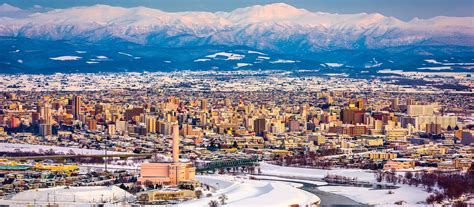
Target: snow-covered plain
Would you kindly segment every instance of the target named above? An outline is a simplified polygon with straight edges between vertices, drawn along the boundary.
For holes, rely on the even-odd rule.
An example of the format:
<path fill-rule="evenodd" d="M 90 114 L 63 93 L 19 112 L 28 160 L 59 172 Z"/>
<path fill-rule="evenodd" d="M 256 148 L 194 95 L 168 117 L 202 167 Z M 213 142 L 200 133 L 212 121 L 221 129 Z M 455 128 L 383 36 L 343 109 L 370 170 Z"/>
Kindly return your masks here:
<path fill-rule="evenodd" d="M 114 186 L 107 187 L 107 186 L 79 187 L 73 187 L 59 186 L 52 188 L 38 189 L 22 192 L 15 195 L 9 200 L 16 204 L 23 204 L 35 202 L 36 204 L 47 203 L 53 201 L 63 206 L 68 206 L 67 203 L 74 203 L 78 204 L 85 203 L 96 203 L 115 201 L 132 197 L 132 195 L 118 187 Z"/>
<path fill-rule="evenodd" d="M 429 194 L 420 188 L 411 186 L 401 185 L 400 188 L 389 190 L 375 190 L 368 188 L 359 187 L 343 186 L 325 186 L 319 187 L 320 190 L 333 193 L 342 195 L 359 202 L 371 205 L 382 206 L 392 206 L 395 202 L 400 201 L 405 201 L 407 205 L 414 206 L 418 205 L 420 206 L 424 206 L 423 202 L 425 201 Z M 389 194 L 389 191 L 392 191 L 392 194 Z"/>
<path fill-rule="evenodd" d="M 245 56 L 245 55 L 238 54 L 234 53 L 223 52 L 220 52 L 213 54 L 205 56 L 208 58 L 220 59 L 227 60 L 240 60 L 246 57 Z M 224 57 L 226 58 L 221 58 Z"/>
<path fill-rule="evenodd" d="M 219 175 L 214 175 L 210 176 L 197 176 L 199 181 L 218 189 L 211 197 L 204 197 L 200 199 L 186 202 L 179 205 L 188 207 L 199 206 L 207 206 L 210 201 L 214 200 L 218 201 L 218 197 L 224 193 L 228 198 L 226 206 L 232 207 L 235 206 L 264 206 L 268 207 L 275 206 L 289 206 L 293 204 L 298 204 L 301 206 L 309 205 L 313 203 L 320 202 L 320 199 L 315 195 L 297 188 L 293 184 L 277 181 L 263 181 L 251 180 L 244 178 L 239 178 L 231 176 Z"/>
<path fill-rule="evenodd" d="M 293 60 L 289 60 L 279 59 L 275 61 L 270 61 L 270 63 L 275 64 L 283 64 L 289 63 L 293 63 L 297 62 Z"/>
<path fill-rule="evenodd" d="M 286 167 L 279 166 L 266 163 L 262 162 L 264 163 L 260 163 L 260 167 L 262 174 L 266 175 L 283 176 L 291 177 L 310 178 L 314 178 L 321 179 L 328 175 L 337 175 L 354 178 L 356 177 L 360 181 L 376 181 L 373 173 L 369 171 L 365 170 L 357 169 L 339 169 L 327 170 L 306 168 Z"/>
<path fill-rule="evenodd" d="M 325 63 L 325 65 L 332 67 L 341 67 L 345 64 L 337 63 Z"/>
<path fill-rule="evenodd" d="M 60 56 L 56 57 L 52 57 L 50 58 L 51 60 L 64 61 L 69 61 L 78 60 L 82 58 L 83 57 L 75 56 Z"/>
<path fill-rule="evenodd" d="M 105 154 L 105 150 L 86 149 L 71 147 L 62 147 L 56 146 L 38 145 L 26 144 L 6 143 L 0 143 L 0 152 L 14 152 L 18 150 L 22 152 L 39 152 L 41 151 L 45 152 L 50 150 L 51 149 L 55 151 L 53 152 L 66 154 L 72 151 L 77 155 L 81 154 L 84 155 L 100 155 Z M 107 151 L 107 154 L 126 154 L 125 152 L 121 152 Z"/>
<path fill-rule="evenodd" d="M 423 203 L 429 194 L 421 188 L 405 185 L 396 185 L 400 188 L 390 190 L 394 193 L 389 195 L 389 190 L 377 190 L 363 187 L 341 186 L 322 186 L 318 187 L 319 190 L 342 195 L 361 203 L 379 206 L 391 206 L 398 201 L 405 201 L 406 205 L 415 206 L 423 206 Z M 268 175 L 292 177 L 298 177 L 293 181 L 301 182 L 302 179 L 307 178 L 322 178 L 327 174 L 344 176 L 354 178 L 360 181 L 365 181 L 373 183 L 376 183 L 374 174 L 369 171 L 357 169 L 336 169 L 326 170 L 305 168 L 285 167 L 265 163 L 261 163 L 260 166 L 262 174 Z M 285 181 L 290 181 L 294 179 L 285 179 Z"/>

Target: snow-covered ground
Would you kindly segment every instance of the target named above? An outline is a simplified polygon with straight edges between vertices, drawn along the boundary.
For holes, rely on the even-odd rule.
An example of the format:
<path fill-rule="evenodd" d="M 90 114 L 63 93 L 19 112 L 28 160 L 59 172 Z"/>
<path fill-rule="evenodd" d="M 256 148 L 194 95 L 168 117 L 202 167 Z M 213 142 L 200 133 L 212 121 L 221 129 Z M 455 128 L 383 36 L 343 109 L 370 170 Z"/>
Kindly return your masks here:
<path fill-rule="evenodd" d="M 421 188 L 412 186 L 397 184 L 399 188 L 391 190 L 393 194 L 388 193 L 390 190 L 377 190 L 363 187 L 341 186 L 321 186 L 317 189 L 324 191 L 345 196 L 358 202 L 378 206 L 389 206 L 394 205 L 395 202 L 400 201 L 405 201 L 407 205 L 416 206 L 423 206 L 422 202 L 430 195 Z M 353 169 L 336 169 L 326 170 L 305 168 L 285 167 L 265 163 L 261 163 L 260 166 L 262 174 L 269 175 L 279 176 L 296 177 L 300 178 L 293 181 L 301 182 L 305 178 L 322 178 L 327 174 L 344 176 L 354 178 L 360 181 L 364 181 L 376 183 L 374 174 L 367 170 Z M 290 181 L 294 179 L 283 179 L 286 181 Z"/>
<path fill-rule="evenodd" d="M 200 59 L 197 59 L 193 61 L 195 62 L 203 62 L 210 61 L 210 59 L 204 58 Z"/>
<path fill-rule="evenodd" d="M 213 54 L 205 56 L 208 58 L 221 59 L 223 58 L 219 58 L 220 56 L 225 57 L 227 57 L 223 60 L 240 60 L 246 57 L 245 56 L 245 55 L 238 54 L 234 53 L 223 52 L 220 52 Z"/>
<path fill-rule="evenodd" d="M 75 56 L 59 56 L 57 57 L 52 57 L 50 58 L 51 60 L 64 61 L 78 60 L 82 58 L 83 57 Z"/>
<path fill-rule="evenodd" d="M 233 176 L 217 175 L 213 175 L 209 176 L 197 176 L 198 180 L 218 189 L 211 197 L 205 197 L 205 194 L 201 199 L 189 201 L 179 205 L 188 207 L 195 206 L 207 206 L 210 201 L 213 200 L 219 201 L 218 197 L 224 193 L 228 198 L 226 206 L 232 207 L 233 206 L 289 206 L 293 204 L 298 204 L 301 206 L 309 205 L 316 202 L 320 202 L 320 199 L 315 195 L 297 188 L 293 184 L 277 181 L 263 181 L 251 180 L 244 178 L 238 178 Z"/>
<path fill-rule="evenodd" d="M 297 62 L 293 60 L 289 60 L 279 59 L 275 61 L 270 61 L 271 64 L 283 64 L 289 63 L 293 63 Z"/>
<path fill-rule="evenodd" d="M 425 201 L 429 194 L 420 188 L 411 186 L 401 185 L 400 188 L 394 189 L 391 190 L 393 193 L 389 195 L 389 190 L 375 190 L 368 188 L 359 187 L 341 186 L 325 186 L 319 187 L 320 190 L 337 194 L 343 195 L 358 202 L 359 202 L 371 205 L 382 206 L 389 206 L 394 205 L 395 202 L 400 201 L 405 201 L 407 205 L 424 205 L 420 203 Z"/>
<path fill-rule="evenodd" d="M 286 167 L 279 166 L 266 163 L 260 163 L 260 168 L 263 174 L 267 175 L 284 176 L 292 177 L 311 178 L 316 178 L 320 179 L 324 178 L 327 174 L 333 175 L 337 175 L 354 178 L 355 176 L 360 181 L 376 181 L 373 173 L 369 171 L 365 170 L 357 169 L 339 169 L 327 170 L 306 168 Z"/>
<path fill-rule="evenodd" d="M 67 154 L 71 151 L 72 151 L 76 154 L 91 155 L 98 155 L 105 154 L 105 150 L 86 149 L 70 147 L 61 147 L 55 146 L 39 145 L 27 144 L 5 143 L 0 143 L 0 152 L 14 152 L 18 150 L 22 151 L 23 152 L 38 152 L 42 151 L 45 152 L 50 150 L 50 149 L 54 150 L 55 153 L 62 153 Z M 128 154 L 125 152 L 107 151 L 108 154 Z"/>
<path fill-rule="evenodd" d="M 337 63 L 325 63 L 325 65 L 332 67 L 341 67 L 345 64 Z"/>
<path fill-rule="evenodd" d="M 128 170 L 139 171 L 141 163 L 137 163 L 139 164 L 124 165 L 110 164 L 107 165 L 107 169 L 110 170 Z M 80 164 L 79 167 L 81 169 L 98 169 L 102 170 L 105 169 L 105 165 L 101 163 L 100 164 L 96 164 L 90 163 L 92 164 Z"/>
<path fill-rule="evenodd" d="M 80 187 L 73 187 L 59 186 L 57 187 L 31 190 L 19 193 L 15 195 L 9 200 L 0 200 L 0 204 L 7 204 L 13 206 L 26 206 L 34 203 L 42 206 L 50 203 L 54 203 L 60 206 L 92 206 L 93 204 L 105 202 L 109 203 L 114 202 L 118 202 L 129 199 L 134 196 L 129 193 L 116 186 L 102 186 Z M 109 207 L 113 205 L 105 205 Z"/>
<path fill-rule="evenodd" d="M 258 175 L 253 175 L 256 179 L 273 180 L 281 181 L 286 182 L 291 182 L 306 183 L 315 185 L 319 186 L 323 186 L 328 184 L 327 182 L 319 181 L 308 180 L 300 179 L 294 179 L 278 177 L 274 176 Z"/>

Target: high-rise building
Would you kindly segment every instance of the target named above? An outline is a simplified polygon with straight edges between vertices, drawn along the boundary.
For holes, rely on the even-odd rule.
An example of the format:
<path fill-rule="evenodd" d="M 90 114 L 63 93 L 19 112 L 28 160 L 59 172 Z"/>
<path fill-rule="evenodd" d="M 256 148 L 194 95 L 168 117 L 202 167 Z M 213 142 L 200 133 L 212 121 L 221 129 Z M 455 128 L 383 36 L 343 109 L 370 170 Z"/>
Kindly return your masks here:
<path fill-rule="evenodd" d="M 53 123 L 52 122 L 52 117 L 51 106 L 48 104 L 47 103 L 44 107 L 44 115 L 43 120 L 44 118 L 44 123 L 49 124 Z"/>
<path fill-rule="evenodd" d="M 344 123 L 347 124 L 351 124 L 364 123 L 364 112 L 360 110 L 353 108 L 346 108 L 341 112 L 343 124 Z"/>
<path fill-rule="evenodd" d="M 399 100 L 397 96 L 396 98 L 392 99 L 391 106 L 392 109 L 396 111 L 399 110 Z"/>
<path fill-rule="evenodd" d="M 201 99 L 201 106 L 200 106 L 203 111 L 207 110 L 208 106 L 208 102 L 207 99 Z"/>
<path fill-rule="evenodd" d="M 73 96 L 72 105 L 72 110 L 73 118 L 76 120 L 80 119 L 79 118 L 80 113 L 81 115 L 81 97 L 79 96 Z"/>
<path fill-rule="evenodd" d="M 300 131 L 300 123 L 298 121 L 294 120 L 290 120 L 288 124 L 289 130 L 291 132 Z"/>
<path fill-rule="evenodd" d="M 434 106 L 432 105 L 408 105 L 407 108 L 407 114 L 411 116 L 430 116 L 434 114 Z"/>
<path fill-rule="evenodd" d="M 116 127 L 115 124 L 108 124 L 107 127 L 107 134 L 110 135 L 115 135 L 116 131 Z"/>
<path fill-rule="evenodd" d="M 87 122 L 88 130 L 93 131 L 97 130 L 97 121 L 93 119 L 89 119 Z"/>
<path fill-rule="evenodd" d="M 426 133 L 429 134 L 441 134 L 441 126 L 440 124 L 430 123 L 428 124 L 426 124 Z"/>
<path fill-rule="evenodd" d="M 39 127 L 39 132 L 41 136 L 48 136 L 52 135 L 52 125 L 50 124 L 46 124 L 47 123 L 43 124 L 40 124 Z"/>
<path fill-rule="evenodd" d="M 228 98 L 227 97 L 224 101 L 225 106 L 230 107 L 232 106 L 232 103 L 230 99 Z"/>
<path fill-rule="evenodd" d="M 20 125 L 20 119 L 14 116 L 12 118 L 11 116 L 10 125 L 9 127 L 12 128 L 18 128 Z"/>
<path fill-rule="evenodd" d="M 157 132 L 156 121 L 156 117 L 152 116 L 147 116 L 146 119 L 146 125 L 147 133 L 155 133 Z"/>
<path fill-rule="evenodd" d="M 266 125 L 266 120 L 262 118 L 258 118 L 260 119 L 255 119 L 254 122 L 254 130 L 257 136 L 263 136 L 263 132 L 264 132 L 266 128 L 265 129 Z"/>
<path fill-rule="evenodd" d="M 363 99 L 359 99 L 356 103 L 356 107 L 360 109 L 361 110 L 363 110 L 365 107 L 365 101 Z"/>
<path fill-rule="evenodd" d="M 116 131 L 121 133 L 127 131 L 127 122 L 123 120 L 117 120 L 115 123 L 116 127 Z"/>

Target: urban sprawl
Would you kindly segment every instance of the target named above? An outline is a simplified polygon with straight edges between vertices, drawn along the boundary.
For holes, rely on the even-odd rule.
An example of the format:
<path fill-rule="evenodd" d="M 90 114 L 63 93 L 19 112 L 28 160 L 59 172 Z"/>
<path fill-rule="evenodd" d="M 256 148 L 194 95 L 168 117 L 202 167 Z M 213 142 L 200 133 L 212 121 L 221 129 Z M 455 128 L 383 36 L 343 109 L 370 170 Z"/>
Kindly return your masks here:
<path fill-rule="evenodd" d="M 470 75 L 452 76 L 409 74 L 358 79 L 346 75 L 302 76 L 289 72 L 267 71 L 205 72 L 182 71 L 184 72 L 24 75 L 0 75 L 0 205 L 72 206 L 81 205 L 129 206 L 135 205 L 224 206 L 316 206 L 343 205 L 474 205 L 474 176 L 473 161 L 474 107 L 473 80 Z M 433 84 L 411 84 L 420 81 L 459 85 L 468 90 L 458 90 Z"/>

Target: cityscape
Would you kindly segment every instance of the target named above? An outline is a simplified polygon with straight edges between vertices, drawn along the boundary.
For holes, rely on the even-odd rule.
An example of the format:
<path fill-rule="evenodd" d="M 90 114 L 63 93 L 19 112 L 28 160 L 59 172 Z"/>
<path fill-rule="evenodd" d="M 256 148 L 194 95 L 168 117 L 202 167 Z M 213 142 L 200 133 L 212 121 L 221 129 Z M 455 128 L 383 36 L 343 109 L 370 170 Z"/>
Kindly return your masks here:
<path fill-rule="evenodd" d="M 229 11 L 218 6 L 231 4 L 211 0 L 215 5 L 202 12 L 185 5 L 178 11 L 167 11 L 185 0 L 150 5 L 144 1 L 117 1 L 112 6 L 98 0 L 91 0 L 81 5 L 65 1 L 32 1 L 44 6 L 7 1 L 0 5 L 0 169 L 0 206 L 123 206 L 244 207 L 419 206 L 474 206 L 474 53 L 474 15 L 471 10 L 461 16 L 450 17 L 451 13 L 422 14 L 422 20 L 403 12 L 384 16 L 387 8 L 379 2 L 380 13 L 358 13 L 349 9 L 349 14 L 313 10 L 315 2 L 307 1 L 298 8 L 288 5 L 299 1 L 258 5 L 259 1 Z M 474 6 L 474 1 L 466 1 L 458 6 Z M 411 3 L 404 2 L 399 5 L 410 7 Z M 427 10 L 437 10 L 434 5 Z"/>

